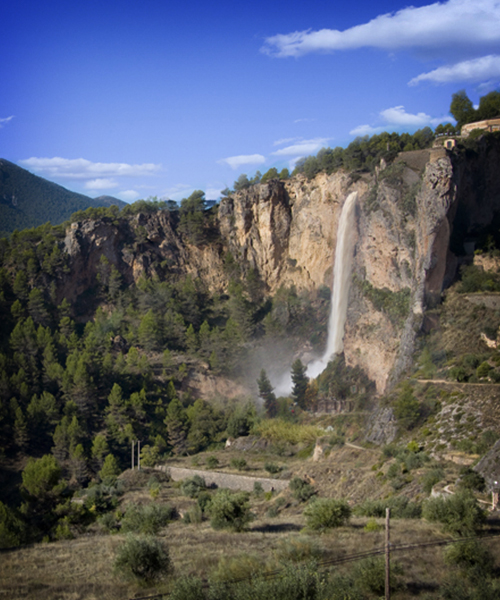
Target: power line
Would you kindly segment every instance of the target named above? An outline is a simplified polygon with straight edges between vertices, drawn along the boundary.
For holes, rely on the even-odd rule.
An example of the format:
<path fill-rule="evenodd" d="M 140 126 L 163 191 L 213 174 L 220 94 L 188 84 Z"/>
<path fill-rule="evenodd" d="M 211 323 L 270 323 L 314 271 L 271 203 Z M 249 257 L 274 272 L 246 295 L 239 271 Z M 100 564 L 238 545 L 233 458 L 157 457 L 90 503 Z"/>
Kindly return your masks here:
<path fill-rule="evenodd" d="M 398 544 L 390 545 L 390 549 L 391 553 L 412 550 L 419 548 L 450 545 L 456 543 L 462 543 L 478 539 L 482 540 L 494 538 L 498 538 L 500 533 L 496 533 L 483 536 L 479 535 L 443 540 L 437 540 L 429 542 L 423 542 L 411 544 Z M 357 561 L 362 559 L 385 554 L 386 550 L 385 546 L 369 551 L 356 553 L 340 557 L 325 560 L 317 563 L 318 569 Z M 265 579 L 273 579 L 277 578 L 285 572 L 284 568 L 262 573 L 261 577 Z M 164 593 L 136 598 L 131 598 L 128 600 L 152 600 L 169 597 L 170 593 Z M 233 585 L 253 580 L 253 576 L 249 576 L 221 582 L 226 585 Z M 203 580 L 203 587 L 207 588 L 209 584 L 208 580 Z"/>

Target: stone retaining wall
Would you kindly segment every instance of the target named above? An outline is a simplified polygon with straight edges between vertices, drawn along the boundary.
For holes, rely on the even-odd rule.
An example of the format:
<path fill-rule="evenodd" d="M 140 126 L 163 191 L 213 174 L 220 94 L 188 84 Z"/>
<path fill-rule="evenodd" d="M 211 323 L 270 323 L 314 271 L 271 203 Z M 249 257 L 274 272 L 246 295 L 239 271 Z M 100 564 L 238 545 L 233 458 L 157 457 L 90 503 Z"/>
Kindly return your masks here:
<path fill-rule="evenodd" d="M 287 488 L 289 482 L 285 480 L 266 478 L 262 478 L 211 471 L 200 470 L 176 467 L 165 465 L 156 465 L 155 469 L 160 470 L 168 474 L 173 481 L 178 481 L 198 475 L 204 479 L 208 487 L 214 485 L 219 488 L 226 488 L 234 490 L 253 491 L 255 482 L 260 482 L 264 491 L 281 491 Z"/>

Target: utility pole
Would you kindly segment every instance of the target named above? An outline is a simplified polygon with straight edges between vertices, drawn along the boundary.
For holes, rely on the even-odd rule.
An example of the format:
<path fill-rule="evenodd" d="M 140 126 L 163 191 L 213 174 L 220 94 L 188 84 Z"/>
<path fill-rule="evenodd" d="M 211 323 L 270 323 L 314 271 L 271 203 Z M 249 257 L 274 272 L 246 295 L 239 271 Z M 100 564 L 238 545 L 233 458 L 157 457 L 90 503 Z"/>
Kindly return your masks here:
<path fill-rule="evenodd" d="M 138 470 L 140 470 L 140 440 L 136 443 L 138 444 L 137 451 L 137 456 Z"/>
<path fill-rule="evenodd" d="M 385 542 L 385 600 L 390 600 L 390 508 L 386 508 L 386 523 L 385 527 L 386 531 Z"/>
<path fill-rule="evenodd" d="M 132 439 L 131 446 L 131 469 L 134 470 L 134 442 Z"/>

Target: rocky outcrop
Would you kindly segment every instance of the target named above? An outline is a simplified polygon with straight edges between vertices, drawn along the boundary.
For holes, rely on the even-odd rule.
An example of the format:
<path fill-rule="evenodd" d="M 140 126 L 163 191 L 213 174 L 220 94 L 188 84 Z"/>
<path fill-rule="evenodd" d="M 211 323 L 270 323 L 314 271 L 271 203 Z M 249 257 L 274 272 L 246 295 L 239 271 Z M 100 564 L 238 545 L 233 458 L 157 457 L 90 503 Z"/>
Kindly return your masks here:
<path fill-rule="evenodd" d="M 370 422 L 366 434 L 365 439 L 369 442 L 379 445 L 383 445 L 390 444 L 395 439 L 397 432 L 397 423 L 391 407 L 380 407 L 371 415 Z"/>
<path fill-rule="evenodd" d="M 131 217 L 124 226 L 103 220 L 75 222 L 67 231 L 65 248 L 70 258 L 71 271 L 60 291 L 61 296 L 73 300 L 99 283 L 98 275 L 106 263 L 115 266 L 125 282 L 138 281 L 143 275 L 164 277 L 188 274 L 203 281 L 211 291 L 220 292 L 228 288 L 228 276 L 224 267 L 224 257 L 231 255 L 239 264 L 244 274 L 252 270 L 259 275 L 267 294 L 273 294 L 282 286 L 295 286 L 297 290 L 311 290 L 332 284 L 338 222 L 344 201 L 350 192 L 357 191 L 356 226 L 351 233 L 356 240 L 344 343 L 346 365 L 359 365 L 376 384 L 378 392 L 384 393 L 410 365 L 416 336 L 421 326 L 425 310 L 440 300 L 442 290 L 452 282 L 466 254 L 464 242 L 493 222 L 500 210 L 500 171 L 497 167 L 500 159 L 500 143 L 493 138 L 478 142 L 477 152 L 454 149 L 451 153 L 443 149 L 403 153 L 389 167 L 382 162 L 374 172 L 354 175 L 341 171 L 328 175 L 323 173 L 310 180 L 301 175 L 282 181 L 275 180 L 252 186 L 220 201 L 216 226 L 217 235 L 200 245 L 192 244 L 179 233 L 177 215 L 164 211 Z"/>

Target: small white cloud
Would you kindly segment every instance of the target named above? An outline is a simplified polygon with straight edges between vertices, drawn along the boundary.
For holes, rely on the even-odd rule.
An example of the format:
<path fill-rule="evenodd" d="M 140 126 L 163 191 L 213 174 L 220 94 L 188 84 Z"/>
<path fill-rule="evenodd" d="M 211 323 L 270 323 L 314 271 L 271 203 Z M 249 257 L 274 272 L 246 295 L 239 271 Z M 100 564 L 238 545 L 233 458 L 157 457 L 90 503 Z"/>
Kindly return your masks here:
<path fill-rule="evenodd" d="M 102 190 L 115 188 L 118 184 L 115 180 L 107 178 L 97 179 L 91 180 L 86 182 L 84 186 L 86 189 L 93 190 Z"/>
<path fill-rule="evenodd" d="M 164 192 L 164 196 L 174 199 L 178 198 L 185 197 L 191 193 L 194 189 L 191 185 L 180 183 L 170 187 Z M 189 191 L 189 194 L 186 193 Z"/>
<path fill-rule="evenodd" d="M 303 122 L 313 122 L 317 119 L 311 118 L 301 118 L 293 121 L 294 123 L 295 124 Z"/>
<path fill-rule="evenodd" d="M 216 188 L 212 187 L 208 187 L 205 191 L 205 196 L 207 200 L 216 200 L 220 198 L 222 189 L 225 189 L 226 186 L 222 187 L 218 187 Z"/>
<path fill-rule="evenodd" d="M 4 127 L 5 125 L 11 121 L 14 117 L 13 115 L 5 118 L 0 118 L 0 128 Z"/>
<path fill-rule="evenodd" d="M 317 138 L 313 139 L 299 141 L 295 144 L 283 148 L 272 153 L 275 156 L 306 156 L 316 152 L 328 143 L 329 138 Z"/>
<path fill-rule="evenodd" d="M 500 41 L 500 0 L 449 0 L 445 2 L 437 2 L 421 7 L 410 6 L 393 13 L 383 14 L 368 22 L 342 31 L 331 29 L 297 31 L 289 34 L 280 34 L 267 38 L 261 52 L 277 57 L 300 56 L 313 52 L 329 52 L 337 50 L 351 50 L 368 47 L 390 50 L 404 49 L 431 50 L 453 49 L 459 51 L 484 52 L 484 49 L 497 47 Z"/>
<path fill-rule="evenodd" d="M 403 106 L 391 107 L 380 112 L 379 115 L 387 125 L 381 126 L 374 126 L 366 124 L 357 127 L 350 131 L 351 135 L 359 136 L 372 135 L 378 134 L 388 130 L 413 129 L 422 128 L 428 126 L 436 126 L 441 123 L 454 121 L 448 116 L 443 116 L 438 118 L 434 118 L 422 112 L 416 114 L 408 113 Z"/>
<path fill-rule="evenodd" d="M 125 190 L 127 191 L 122 191 L 115 194 L 118 198 L 127 202 L 132 202 L 136 200 L 140 197 L 140 194 L 134 190 Z"/>
<path fill-rule="evenodd" d="M 289 143 L 297 140 L 301 138 L 294 137 L 290 137 L 292 138 L 284 138 L 273 142 L 273 146 L 277 146 L 285 144 L 289 144 Z"/>
<path fill-rule="evenodd" d="M 251 155 L 240 155 L 221 159 L 217 162 L 220 164 L 225 164 L 230 166 L 234 170 L 238 169 L 245 165 L 259 165 L 265 163 L 265 157 L 259 154 L 255 154 Z"/>
<path fill-rule="evenodd" d="M 149 163 L 139 164 L 115 163 L 96 163 L 82 158 L 78 159 L 67 159 L 59 157 L 47 158 L 33 157 L 19 162 L 26 167 L 55 178 L 81 179 L 104 178 L 128 176 L 133 177 L 153 175 L 161 170 L 161 165 Z"/>
<path fill-rule="evenodd" d="M 374 135 L 383 131 L 383 128 L 377 127 L 373 127 L 367 124 L 361 125 L 357 127 L 350 131 L 350 135 L 360 136 L 362 137 L 366 135 Z"/>
<path fill-rule="evenodd" d="M 405 112 L 404 106 L 398 106 L 381 111 L 380 116 L 388 123 L 394 125 L 406 127 L 423 127 L 427 126 L 432 122 L 432 118 L 428 115 L 422 112 L 417 114 L 413 114 Z"/>
<path fill-rule="evenodd" d="M 414 86 L 423 81 L 430 81 L 434 83 L 467 82 L 476 82 L 494 79 L 500 79 L 500 55 L 489 55 L 483 57 L 460 62 L 456 64 L 440 67 L 427 73 L 424 73 L 410 80 L 409 85 Z"/>

